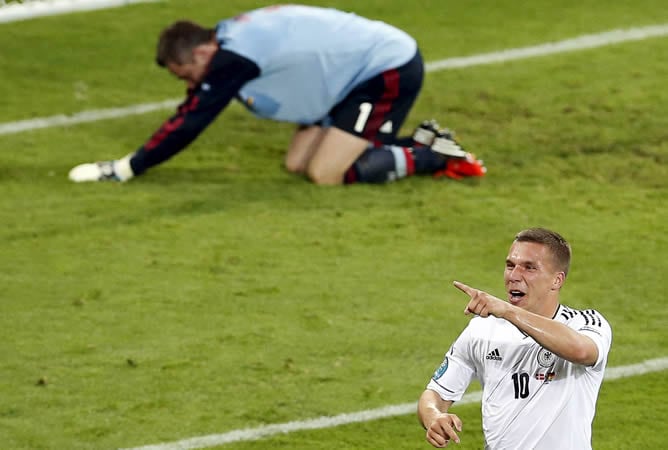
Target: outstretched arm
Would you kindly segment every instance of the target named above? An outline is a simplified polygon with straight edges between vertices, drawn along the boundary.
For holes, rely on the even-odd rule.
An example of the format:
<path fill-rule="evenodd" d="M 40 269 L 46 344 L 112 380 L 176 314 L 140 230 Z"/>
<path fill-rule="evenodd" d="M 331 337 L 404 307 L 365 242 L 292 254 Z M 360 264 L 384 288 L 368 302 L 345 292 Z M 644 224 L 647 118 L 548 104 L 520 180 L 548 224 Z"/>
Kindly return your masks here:
<path fill-rule="evenodd" d="M 465 314 L 474 314 L 484 317 L 491 315 L 509 321 L 520 330 L 530 336 L 543 347 L 560 357 L 574 363 L 589 366 L 594 365 L 598 359 L 598 348 L 592 339 L 583 334 L 578 332 L 559 322 L 525 310 L 491 295 L 486 292 L 474 288 L 455 280 L 454 285 L 469 296 L 470 300 L 465 309 Z"/>
<path fill-rule="evenodd" d="M 135 152 L 119 160 L 82 164 L 70 170 L 69 178 L 76 182 L 112 180 L 125 181 L 170 158 L 185 148 L 200 134 L 233 99 L 244 84 L 260 74 L 259 68 L 253 61 L 230 51 L 219 49 L 214 55 L 209 67 L 209 71 L 201 84 L 189 91 L 186 99 L 177 109 L 176 113 L 165 122 L 142 147 Z"/>

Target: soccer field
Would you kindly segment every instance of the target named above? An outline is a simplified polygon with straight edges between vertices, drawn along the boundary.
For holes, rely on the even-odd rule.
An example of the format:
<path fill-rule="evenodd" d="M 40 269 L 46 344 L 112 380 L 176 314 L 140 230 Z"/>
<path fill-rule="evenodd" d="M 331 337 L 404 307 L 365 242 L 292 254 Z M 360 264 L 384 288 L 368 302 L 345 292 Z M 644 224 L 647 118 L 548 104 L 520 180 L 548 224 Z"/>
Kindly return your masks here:
<path fill-rule="evenodd" d="M 462 313 L 467 297 L 451 286 L 454 278 L 503 297 L 503 267 L 509 243 L 517 230 L 542 225 L 560 231 L 573 245 L 574 258 L 561 300 L 574 308 L 596 308 L 611 322 L 614 336 L 609 359 L 610 378 L 603 383 L 593 430 L 594 449 L 668 448 L 662 427 L 668 420 L 666 373 L 668 313 L 668 131 L 668 12 L 663 1 L 609 2 L 598 0 L 463 2 L 377 0 L 306 3 L 338 7 L 397 25 L 417 38 L 429 67 L 424 88 L 404 132 L 429 117 L 454 129 L 465 147 L 485 160 L 489 174 L 480 180 L 414 178 L 382 186 L 318 187 L 285 172 L 280 164 L 293 127 L 256 119 L 234 104 L 189 148 L 158 168 L 126 184 L 71 184 L 66 172 L 80 162 L 120 157 L 139 147 L 164 120 L 184 86 L 152 62 L 158 32 L 174 19 L 190 18 L 206 24 L 267 3 L 253 1 L 174 0 L 0 24 L 0 99 L 0 200 L 1 231 L 0 449 L 268 448 L 301 449 L 430 449 L 412 408 L 446 349 L 470 319 Z M 483 449 L 477 386 L 471 386 L 470 400 L 452 408 L 464 421 L 461 449 Z"/>

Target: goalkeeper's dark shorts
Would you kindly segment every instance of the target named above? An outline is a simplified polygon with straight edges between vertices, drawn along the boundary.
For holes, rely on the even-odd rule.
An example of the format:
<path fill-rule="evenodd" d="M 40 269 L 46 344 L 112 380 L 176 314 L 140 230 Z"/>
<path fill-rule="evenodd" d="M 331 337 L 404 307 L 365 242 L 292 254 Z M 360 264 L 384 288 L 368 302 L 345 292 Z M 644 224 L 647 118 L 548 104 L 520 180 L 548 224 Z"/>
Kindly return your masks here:
<path fill-rule="evenodd" d="M 410 111 L 421 89 L 424 76 L 424 65 L 419 49 L 413 58 L 407 63 L 397 68 L 388 70 L 364 82 L 351 91 L 346 97 L 331 110 L 329 115 L 330 125 L 378 144 L 391 144 L 394 140 Z"/>

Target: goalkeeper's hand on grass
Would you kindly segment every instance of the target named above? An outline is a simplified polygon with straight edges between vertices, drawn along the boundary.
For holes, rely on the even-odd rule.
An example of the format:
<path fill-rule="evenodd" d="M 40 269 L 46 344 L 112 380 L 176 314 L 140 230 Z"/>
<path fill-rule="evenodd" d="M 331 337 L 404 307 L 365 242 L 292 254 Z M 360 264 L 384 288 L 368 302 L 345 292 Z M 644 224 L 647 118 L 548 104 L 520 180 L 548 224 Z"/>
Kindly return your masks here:
<path fill-rule="evenodd" d="M 134 174 L 130 165 L 130 160 L 133 154 L 131 154 L 118 160 L 106 161 L 101 161 L 81 164 L 76 166 L 71 169 L 68 175 L 69 179 L 74 182 L 116 181 L 123 182 L 128 180 L 134 176 Z"/>

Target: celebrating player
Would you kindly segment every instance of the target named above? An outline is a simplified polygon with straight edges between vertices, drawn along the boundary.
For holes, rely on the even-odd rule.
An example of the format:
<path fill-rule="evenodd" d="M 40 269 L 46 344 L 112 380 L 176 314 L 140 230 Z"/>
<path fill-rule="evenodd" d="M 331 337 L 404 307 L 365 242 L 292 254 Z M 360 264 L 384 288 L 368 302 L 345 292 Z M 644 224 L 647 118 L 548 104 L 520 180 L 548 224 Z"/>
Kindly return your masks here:
<path fill-rule="evenodd" d="M 453 284 L 470 297 L 464 313 L 476 315 L 450 348 L 419 399 L 418 416 L 426 431 L 426 440 L 435 447 L 445 447 L 452 441 L 459 443 L 462 421 L 454 414 L 447 412 L 453 403 L 460 400 L 472 379 L 477 378 L 483 387 L 482 408 L 485 449 L 591 449 L 591 428 L 598 394 L 603 378 L 612 337 L 611 328 L 602 315 L 593 309 L 578 310 L 559 304 L 559 294 L 570 267 L 571 246 L 557 233 L 541 228 L 523 230 L 515 238 L 508 253 L 504 275 L 507 302 L 459 282 Z"/>
<path fill-rule="evenodd" d="M 213 29 L 188 21 L 177 21 L 161 33 L 157 49 L 157 62 L 187 84 L 187 97 L 177 110 L 138 150 L 118 160 L 81 164 L 71 170 L 68 177 L 75 182 L 111 180 L 125 181 L 170 158 L 190 144 L 232 100 L 236 99 L 258 117 L 295 123 L 297 127 L 285 157 L 285 167 L 291 172 L 305 174 L 316 184 L 335 184 L 359 182 L 380 183 L 415 174 L 444 175 L 453 178 L 484 175 L 486 170 L 481 161 L 462 149 L 449 132 L 430 122 L 418 129 L 414 139 L 398 139 L 397 135 L 421 89 L 424 69 L 422 59 L 415 40 L 404 32 L 387 24 L 332 9 L 294 5 L 264 7 L 220 22 Z"/>

